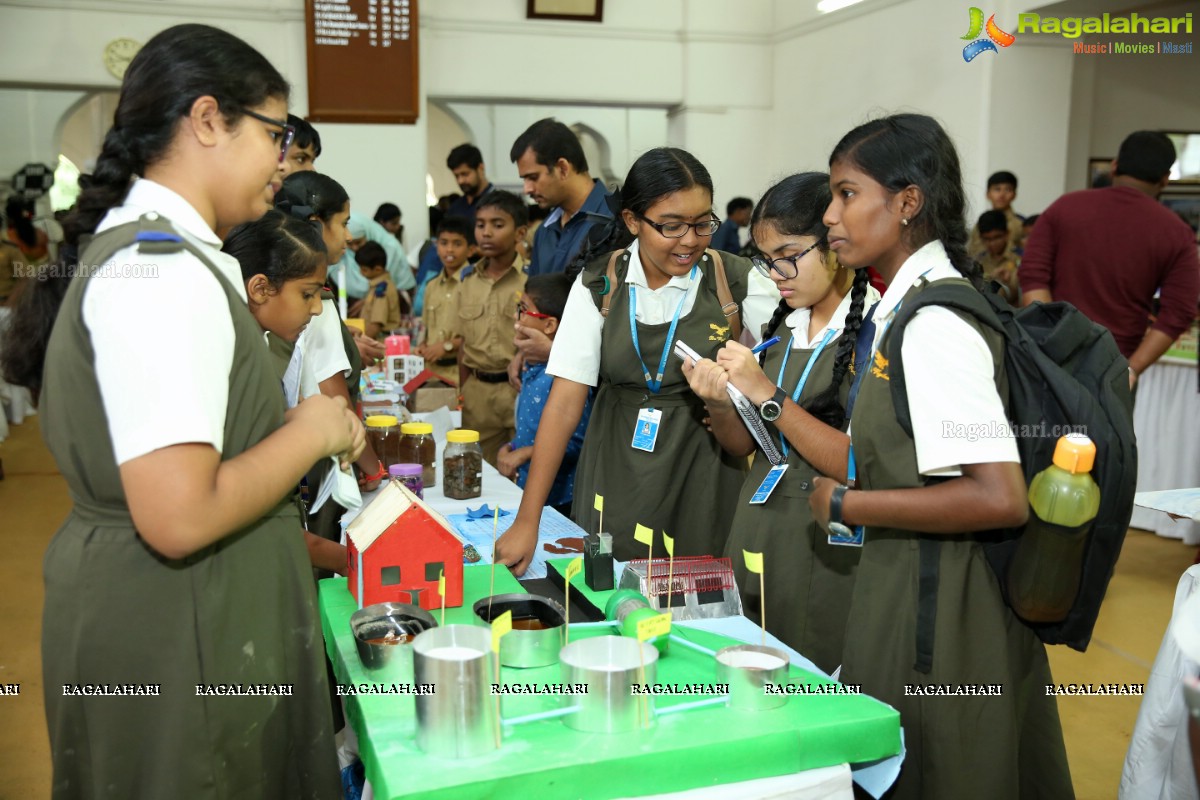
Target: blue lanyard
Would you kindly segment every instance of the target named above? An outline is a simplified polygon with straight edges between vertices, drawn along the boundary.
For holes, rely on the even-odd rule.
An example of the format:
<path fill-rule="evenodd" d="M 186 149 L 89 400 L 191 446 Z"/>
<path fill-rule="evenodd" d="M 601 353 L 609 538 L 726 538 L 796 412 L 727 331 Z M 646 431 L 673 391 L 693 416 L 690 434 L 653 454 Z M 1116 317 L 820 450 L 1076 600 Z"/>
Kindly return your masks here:
<path fill-rule="evenodd" d="M 636 294 L 634 285 L 629 284 L 629 316 L 630 328 L 634 349 L 638 356 L 639 362 L 643 368 L 644 378 L 648 388 L 651 393 L 657 394 L 661 388 L 665 369 L 675 336 L 675 331 L 692 284 L 695 280 L 699 269 L 694 265 L 689 275 L 689 286 L 685 291 L 673 316 L 661 356 L 656 376 L 652 378 L 643 358 L 640 349 L 636 320 Z"/>
<path fill-rule="evenodd" d="M 791 396 L 793 403 L 797 403 L 811 371 L 823 350 L 838 331 L 829 328 L 815 349 L 804 369 Z M 783 357 L 777 380 L 777 387 L 782 389 L 786 366 L 795 341 L 794 334 Z M 789 450 L 784 434 L 780 430 L 779 437 L 784 460 L 788 457 Z"/>

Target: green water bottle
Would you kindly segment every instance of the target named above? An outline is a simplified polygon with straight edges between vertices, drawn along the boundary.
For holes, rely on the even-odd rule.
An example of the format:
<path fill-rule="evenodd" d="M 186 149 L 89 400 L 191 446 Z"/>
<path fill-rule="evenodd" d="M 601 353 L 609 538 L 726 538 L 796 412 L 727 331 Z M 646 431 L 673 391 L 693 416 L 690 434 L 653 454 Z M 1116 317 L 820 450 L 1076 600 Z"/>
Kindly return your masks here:
<path fill-rule="evenodd" d="M 1034 477 L 1028 495 L 1032 513 L 1020 538 L 1007 575 L 1009 602 L 1018 615 L 1028 622 L 1041 623 L 1062 621 L 1071 609 L 1079 589 L 1087 537 L 1099 508 L 1100 490 L 1090 473 L 1096 456 L 1096 446 L 1086 435 L 1069 433 L 1058 440 L 1051 465 Z"/>

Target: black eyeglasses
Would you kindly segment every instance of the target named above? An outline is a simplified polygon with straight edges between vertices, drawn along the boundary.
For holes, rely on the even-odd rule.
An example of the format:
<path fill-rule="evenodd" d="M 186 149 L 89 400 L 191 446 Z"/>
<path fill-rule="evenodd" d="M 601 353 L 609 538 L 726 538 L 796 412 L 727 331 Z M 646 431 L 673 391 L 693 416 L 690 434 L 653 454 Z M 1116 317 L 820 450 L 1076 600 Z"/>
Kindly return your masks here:
<path fill-rule="evenodd" d="M 769 259 L 761 254 L 756 255 L 751 258 L 752 265 L 765 277 L 770 278 L 770 273 L 772 269 L 786 280 L 796 277 L 798 273 L 798 261 L 825 242 L 819 239 L 817 242 L 805 249 L 797 255 L 783 257 L 776 259 Z M 785 263 L 791 266 L 784 266 Z"/>
<path fill-rule="evenodd" d="M 685 236 L 689 228 L 694 228 L 698 236 L 711 236 L 720 228 L 721 220 L 715 217 L 707 221 L 688 223 L 690 222 L 675 221 L 664 223 L 657 223 L 639 214 L 638 218 L 650 225 L 666 238 L 681 238 Z"/>
<path fill-rule="evenodd" d="M 243 113 L 259 121 L 282 129 L 282 133 L 272 132 L 272 135 L 282 137 L 276 141 L 280 141 L 280 148 L 279 163 L 283 163 L 285 159 L 287 151 L 295 139 L 296 131 L 294 127 L 286 122 L 274 119 L 257 113 L 248 109 L 243 109 Z"/>

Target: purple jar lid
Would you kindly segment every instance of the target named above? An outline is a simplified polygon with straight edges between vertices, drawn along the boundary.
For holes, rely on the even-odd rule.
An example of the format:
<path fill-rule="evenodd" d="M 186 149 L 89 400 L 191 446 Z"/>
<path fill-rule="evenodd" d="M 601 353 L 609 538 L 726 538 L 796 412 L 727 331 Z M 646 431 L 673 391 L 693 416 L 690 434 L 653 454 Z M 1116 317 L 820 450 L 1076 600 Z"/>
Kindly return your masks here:
<path fill-rule="evenodd" d="M 423 467 L 421 464 L 394 464 L 389 467 L 389 474 L 393 477 L 410 477 L 422 475 Z"/>

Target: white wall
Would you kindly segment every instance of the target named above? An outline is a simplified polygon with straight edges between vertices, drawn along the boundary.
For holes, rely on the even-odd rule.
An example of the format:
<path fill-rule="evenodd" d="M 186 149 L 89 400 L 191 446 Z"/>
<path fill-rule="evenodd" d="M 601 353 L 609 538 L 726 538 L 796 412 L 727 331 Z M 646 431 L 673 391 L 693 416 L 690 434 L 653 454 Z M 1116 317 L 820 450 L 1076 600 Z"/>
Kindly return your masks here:
<path fill-rule="evenodd" d="M 610 147 L 613 170 L 621 175 L 638 153 L 665 140 L 665 109 L 702 107 L 705 114 L 730 113 L 725 128 L 742 131 L 771 103 L 768 43 L 774 0 L 741 0 L 733 16 L 726 0 L 607 0 L 604 24 L 525 20 L 525 0 L 435 0 L 420 7 L 421 96 L 451 101 L 481 101 L 498 106 L 497 124 L 471 133 L 487 139 L 487 161 L 495 176 L 516 181 L 506 154 L 511 141 L 531 122 L 558 108 L 597 131 Z M 302 6 L 299 0 L 248 0 L 238 5 L 205 5 L 193 0 L 160 0 L 153 5 L 112 0 L 2 0 L 4 24 L 0 29 L 0 81 L 88 88 L 116 88 L 99 58 L 106 41 L 123 36 L 146 42 L 156 31 L 181 22 L 216 22 L 260 49 L 293 84 L 292 110 L 302 115 L 307 109 Z M 424 236 L 425 219 L 412 211 L 425 205 L 425 175 L 440 156 L 428 150 L 427 114 L 413 126 L 319 125 L 324 151 L 317 166 L 346 185 L 355 207 L 371 213 L 380 201 L 391 200 L 410 212 L 404 221 L 411 237 Z M 751 171 L 757 160 L 752 148 L 729 152 L 693 125 L 689 135 L 713 154 L 710 166 L 719 187 Z M 46 114 L 31 120 L 31 139 L 50 140 L 55 132 Z M 0 174 L 23 157 L 0 147 Z M 47 31 L 54 31 L 52 46 L 27 47 Z"/>
<path fill-rule="evenodd" d="M 51 91 L 35 91 L 20 89 L 0 89 L 0 120 L 4 121 L 4 133 L 0 140 L 0 177 L 7 181 L 15 171 L 28 162 L 42 163 L 52 167 L 57 163 L 58 149 L 55 145 L 54 134 L 59 122 L 68 111 L 87 96 L 86 92 L 65 90 Z"/>
<path fill-rule="evenodd" d="M 551 115 L 569 125 L 584 124 L 600 134 L 609 147 L 612 172 L 621 180 L 637 155 L 665 142 L 690 149 L 708 166 L 714 180 L 718 210 L 734 195 L 750 193 L 761 180 L 761 150 L 730 145 L 758 127 L 773 100 L 770 53 L 773 0 L 739 0 L 734 14 L 727 0 L 607 0 L 602 25 L 524 20 L 524 0 L 498 0 L 484 4 L 470 0 L 441 0 L 422 8 L 423 52 L 429 53 L 425 90 L 462 120 L 473 142 L 482 149 L 490 178 L 500 185 L 518 186 L 516 171 L 508 157 L 512 142 L 533 121 Z M 718 128 L 700 124 L 705 120 L 719 119 Z M 459 142 L 441 143 L 445 152 Z M 438 154 L 430 152 L 430 165 L 438 161 Z"/>
<path fill-rule="evenodd" d="M 516 183 L 507 148 L 528 123 L 550 114 L 589 126 L 608 144 L 612 171 L 620 176 L 642 151 L 665 142 L 690 149 L 707 165 L 715 181 L 717 211 L 735 194 L 758 197 L 771 181 L 799 169 L 825 169 L 830 149 L 845 131 L 873 116 L 905 109 L 929 113 L 943 121 L 959 149 L 972 215 L 983 208 L 986 176 L 997 169 L 1012 169 L 1021 179 L 1018 210 L 1036 212 L 1067 188 L 1079 187 L 1089 155 L 1111 155 L 1124 134 L 1138 127 L 1200 129 L 1195 76 L 1196 56 L 1094 60 L 1070 54 L 1070 41 L 1059 37 L 1021 37 L 1012 48 L 965 63 L 961 56 L 967 9 L 939 0 L 870 0 L 830 15 L 817 14 L 813 0 L 607 0 L 603 24 L 525 20 L 525 0 L 428 0 L 420 7 L 421 92 L 461 114 L 465 134 L 483 149 L 491 177 L 502 183 Z M 193 0 L 0 0 L 0 85 L 21 88 L 0 90 L 0 117 L 10 121 L 0 145 L 0 178 L 32 159 L 53 161 L 58 116 L 87 90 L 117 87 L 100 60 L 104 43 L 119 36 L 143 41 L 172 23 L 214 20 L 261 50 L 293 82 L 292 109 L 301 115 L 308 109 L 301 0 L 217 0 L 218 6 Z M 424 236 L 425 173 L 450 189 L 443 156 L 455 143 L 446 124 L 431 125 L 425 108 L 416 125 L 319 125 L 325 151 L 318 166 L 345 184 L 356 207 L 369 213 L 385 199 L 403 207 L 410 238 Z M 994 8 L 1001 23 L 1027 9 L 1020 0 L 1001 0 Z M 1185 3 L 1152 12 L 1169 15 L 1195 6 Z"/>
<path fill-rule="evenodd" d="M 483 154 L 489 179 L 500 187 L 520 192 L 521 184 L 516 167 L 509 158 L 512 144 L 533 122 L 550 116 L 570 127 L 582 126 L 595 132 L 606 146 L 607 160 L 599 153 L 589 153 L 589 167 L 592 177 L 610 182 L 623 180 L 630 165 L 645 150 L 665 142 L 667 134 L 666 112 L 662 109 L 594 106 L 540 105 L 525 103 L 500 104 L 447 101 L 444 105 L 453 118 L 462 121 L 468 138 L 439 141 L 430 135 L 430 163 L 435 161 L 451 187 L 453 182 L 445 165 L 445 157 L 454 146 L 468 140 L 478 146 Z"/>
<path fill-rule="evenodd" d="M 774 110 L 770 120 L 770 180 L 803 170 L 827 170 L 829 154 L 843 134 L 871 118 L 902 110 L 931 114 L 943 124 L 958 148 L 968 191 L 985 183 L 987 171 L 984 161 L 988 108 L 984 100 L 989 80 L 988 64 L 981 59 L 966 65 L 963 60 L 961 36 L 965 29 L 966 14 L 948 14 L 944 0 L 912 0 L 882 5 L 874 12 L 849 15 L 840 23 L 833 14 L 810 31 L 778 44 L 774 57 L 775 87 Z"/>
<path fill-rule="evenodd" d="M 1051 41 L 1022 36 L 993 62 L 989 93 L 989 109 L 985 157 L 980 174 L 984 179 L 993 172 L 1004 170 L 1013 172 L 1018 178 L 1018 195 L 1013 204 L 1015 211 L 1025 215 L 1038 213 L 1064 192 L 1072 117 L 1067 111 L 1071 106 L 1073 74 L 1078 59 L 1060 36 Z M 985 183 L 968 186 L 967 190 L 975 215 L 987 209 Z"/>

